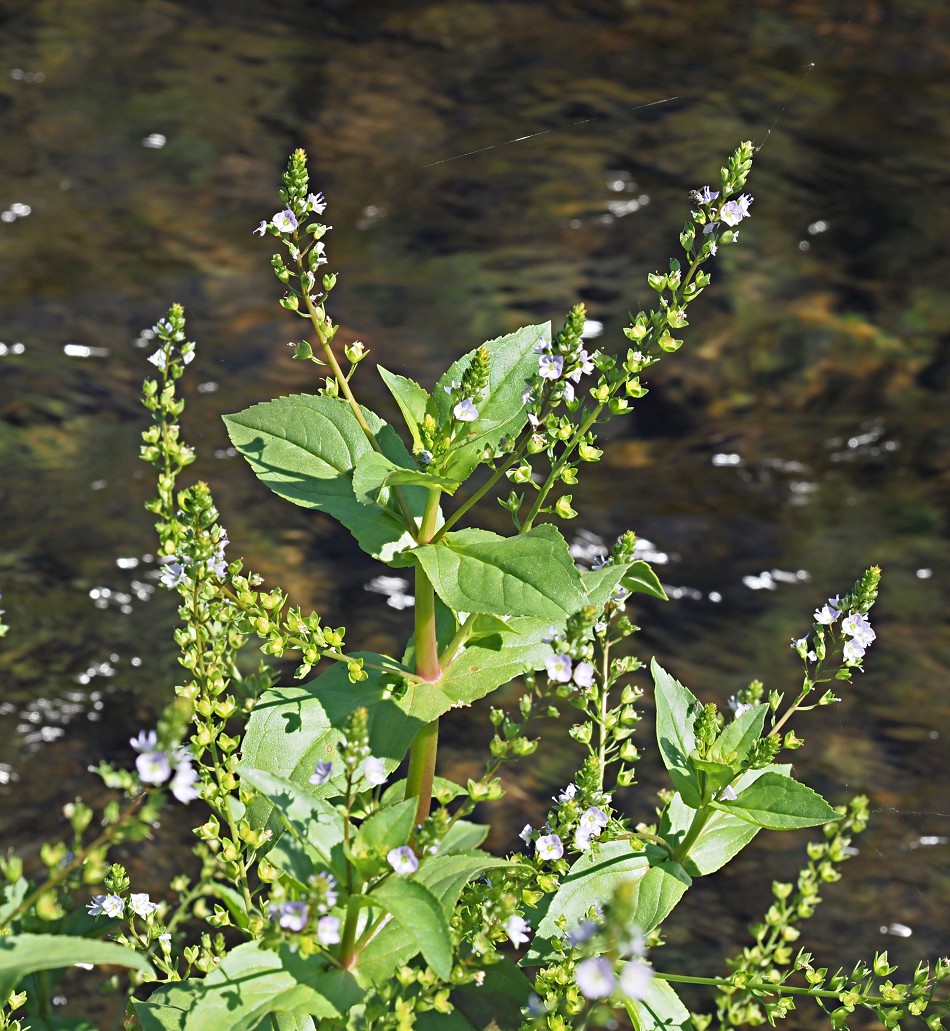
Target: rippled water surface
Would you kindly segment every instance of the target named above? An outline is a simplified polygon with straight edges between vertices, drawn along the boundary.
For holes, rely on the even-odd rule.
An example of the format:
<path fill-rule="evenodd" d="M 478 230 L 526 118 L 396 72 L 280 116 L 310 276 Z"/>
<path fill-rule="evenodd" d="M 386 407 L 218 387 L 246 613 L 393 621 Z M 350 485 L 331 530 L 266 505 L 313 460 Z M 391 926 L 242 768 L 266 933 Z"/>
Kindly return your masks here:
<path fill-rule="evenodd" d="M 653 372 L 650 391 L 574 497 L 581 516 L 569 531 L 582 551 L 631 527 L 649 542 L 672 603 L 637 607 L 639 655 L 655 654 L 697 693 L 722 701 L 754 676 L 785 689 L 797 676 L 787 639 L 808 629 L 812 609 L 876 561 L 886 571 L 867 668 L 836 709 L 802 717 L 798 772 L 836 802 L 859 790 L 873 797 L 874 821 L 848 871 L 850 889 L 833 885 L 805 936 L 828 950 L 823 962 L 849 964 L 880 947 L 909 960 L 950 950 L 950 706 L 947 621 L 950 345 L 947 184 L 950 179 L 950 35 L 943 3 L 633 2 L 181 3 L 170 0 L 44 0 L 0 8 L 0 506 L 0 589 L 11 630 L 0 651 L 0 833 L 28 851 L 58 831 L 60 806 L 76 794 L 103 797 L 85 768 L 103 756 L 130 760 L 129 736 L 151 721 L 177 678 L 170 637 L 175 605 L 156 585 L 148 470 L 135 459 L 144 415 L 137 402 L 153 324 L 172 300 L 185 303 L 199 355 L 189 370 L 186 425 L 238 553 L 303 605 L 339 615 L 359 648 L 390 648 L 409 623 L 396 585 L 324 520 L 272 498 L 230 452 L 219 416 L 261 399 L 314 386 L 284 346 L 298 328 L 277 305 L 268 249 L 250 230 L 275 210 L 275 188 L 288 151 L 304 145 L 334 228 L 327 247 L 342 282 L 332 299 L 342 338 L 360 337 L 385 365 L 429 382 L 460 352 L 529 321 L 556 319 L 578 298 L 602 327 L 597 346 L 618 348 L 627 311 L 651 303 L 644 277 L 672 255 L 691 189 L 714 179 L 721 160 L 745 137 L 761 146 L 752 176 L 753 216 L 715 270 L 712 289 L 692 309 L 687 345 Z M 697 886 L 670 925 L 671 949 L 708 974 L 767 903 L 767 877 L 792 877 L 805 839 L 775 834 L 760 840 L 724 875 Z M 527 766 L 511 789 L 495 834 L 501 846 L 571 774 L 562 745 Z M 472 709 L 447 720 L 446 770 L 475 772 L 488 717 Z M 165 872 L 178 832 L 169 828 L 139 863 L 142 877 Z M 369 370 L 360 383 L 369 404 L 387 404 Z M 645 729 L 643 783 L 655 783 Z M 629 804 L 644 819 L 651 805 L 640 793 Z"/>

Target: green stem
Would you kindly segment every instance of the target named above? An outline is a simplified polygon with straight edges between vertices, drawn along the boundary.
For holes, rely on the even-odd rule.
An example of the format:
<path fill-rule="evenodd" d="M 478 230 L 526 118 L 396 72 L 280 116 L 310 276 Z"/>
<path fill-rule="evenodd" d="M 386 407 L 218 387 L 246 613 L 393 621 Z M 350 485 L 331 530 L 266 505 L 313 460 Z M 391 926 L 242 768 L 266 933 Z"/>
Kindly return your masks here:
<path fill-rule="evenodd" d="M 356 963 L 358 955 L 354 947 L 360 904 L 359 896 L 351 895 L 347 903 L 346 913 L 343 930 L 341 935 L 340 956 L 340 962 L 343 969 L 350 970 Z"/>
<path fill-rule="evenodd" d="M 739 987 L 731 978 L 714 978 L 655 972 L 654 976 L 658 979 L 670 982 L 697 984 L 721 988 L 734 988 L 738 990 L 766 995 L 795 995 L 840 1000 L 841 996 L 854 989 L 843 988 L 838 991 L 817 989 L 779 984 L 768 981 L 752 981 Z M 896 1005 L 907 1000 L 886 999 L 882 996 L 869 996 L 861 995 L 860 1001 L 861 1005 Z"/>
<path fill-rule="evenodd" d="M 421 564 L 417 562 L 415 569 L 415 673 L 425 682 L 433 683 L 440 678 L 442 671 L 439 659 L 436 625 L 435 593 L 431 582 Z M 422 727 L 416 736 L 410 749 L 406 791 L 406 798 L 416 797 L 418 801 L 415 823 L 420 825 L 429 815 L 438 744 L 438 719 Z M 430 491 L 420 531 L 420 543 L 427 543 L 435 535 L 441 490 Z"/>
<path fill-rule="evenodd" d="M 32 907 L 39 898 L 56 887 L 73 872 L 84 864 L 89 855 L 110 842 L 147 796 L 148 792 L 142 790 L 119 815 L 115 822 L 109 825 L 91 844 L 74 856 L 72 860 L 62 867 L 45 882 L 37 888 L 0 921 L 0 930 L 7 926 Z"/>
<path fill-rule="evenodd" d="M 675 862 L 682 863 L 687 858 L 691 848 L 715 810 L 707 806 L 696 811 L 689 828 L 684 838 L 674 850 L 672 858 Z"/>

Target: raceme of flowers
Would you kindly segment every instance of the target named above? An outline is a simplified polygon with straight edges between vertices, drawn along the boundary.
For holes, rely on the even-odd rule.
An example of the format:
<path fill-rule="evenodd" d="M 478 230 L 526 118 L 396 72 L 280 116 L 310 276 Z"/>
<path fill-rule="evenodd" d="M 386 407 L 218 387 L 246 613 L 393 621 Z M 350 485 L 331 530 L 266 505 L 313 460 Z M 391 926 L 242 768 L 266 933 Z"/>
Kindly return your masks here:
<path fill-rule="evenodd" d="M 199 797 L 199 793 L 195 786 L 198 780 L 198 775 L 192 764 L 193 757 L 187 748 L 180 748 L 169 751 L 159 748 L 157 735 L 154 730 L 140 732 L 136 738 L 130 739 L 131 746 L 139 753 L 136 760 L 136 769 L 143 784 L 158 785 L 168 782 L 171 792 L 178 801 L 187 804 Z"/>
<path fill-rule="evenodd" d="M 841 621 L 840 630 L 843 640 L 843 658 L 846 665 L 851 666 L 860 663 L 867 649 L 877 637 L 867 616 L 858 611 L 847 614 Z M 814 612 L 814 619 L 819 628 L 833 626 L 842 614 L 842 599 L 836 595 Z M 809 649 L 809 641 L 807 637 L 793 639 L 791 646 L 802 658 L 814 662 L 817 658 L 816 652 Z"/>

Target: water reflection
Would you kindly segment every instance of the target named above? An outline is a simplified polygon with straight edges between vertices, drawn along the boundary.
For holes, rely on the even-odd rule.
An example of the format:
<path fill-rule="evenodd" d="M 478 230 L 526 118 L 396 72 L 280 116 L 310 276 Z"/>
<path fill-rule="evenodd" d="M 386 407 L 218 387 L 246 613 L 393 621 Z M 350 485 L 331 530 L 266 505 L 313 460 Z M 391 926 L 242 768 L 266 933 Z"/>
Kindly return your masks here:
<path fill-rule="evenodd" d="M 1 588 L 12 629 L 0 650 L 6 692 L 0 713 L 0 781 L 21 778 L 5 798 L 6 837 L 39 840 L 50 826 L 18 819 L 19 811 L 50 813 L 83 785 L 77 770 L 121 749 L 178 678 L 169 643 L 175 602 L 156 585 L 147 473 L 135 457 L 143 417 L 136 396 L 155 339 L 150 327 L 171 299 L 185 302 L 200 349 L 189 375 L 187 428 L 237 549 L 304 607 L 336 613 L 364 647 L 393 648 L 408 626 L 409 589 L 350 546 L 331 522 L 273 501 L 233 458 L 218 415 L 269 396 L 309 389 L 283 347 L 295 327 L 276 306 L 266 246 L 252 237 L 290 147 L 305 143 L 331 207 L 330 252 L 342 278 L 335 309 L 344 337 L 362 337 L 384 365 L 428 382 L 459 352 L 528 321 L 557 317 L 579 296 L 589 305 L 585 336 L 619 348 L 628 310 L 651 302 L 643 276 L 665 264 L 688 198 L 740 138 L 759 141 L 754 215 L 740 247 L 724 255 L 685 349 L 656 369 L 646 398 L 577 497 L 585 528 L 569 535 L 577 558 L 590 564 L 628 527 L 676 601 L 636 603 L 640 655 L 654 653 L 699 693 L 724 700 L 755 675 L 783 688 L 798 675 L 787 645 L 823 597 L 842 591 L 870 561 L 886 566 L 876 654 L 831 721 L 806 720 L 800 764 L 834 800 L 867 789 L 880 810 L 851 872 L 857 904 L 818 920 L 810 934 L 871 950 L 898 925 L 914 929 L 912 954 L 943 948 L 950 889 L 946 851 L 947 602 L 948 359 L 943 134 L 947 29 L 940 3 L 866 4 L 842 14 L 816 2 L 752 4 L 740 17 L 720 3 L 674 4 L 370 4 L 239 3 L 212 15 L 182 3 L 41 0 L 8 19 L 1 42 L 0 114 L 5 118 L 0 256 L 9 272 L 0 283 Z M 801 853 L 797 836 L 774 836 L 719 883 L 701 886 L 689 934 L 671 947 L 725 949 L 764 901 L 735 893 L 762 863 L 786 877 Z M 569 742 L 524 767 L 507 800 L 509 838 L 565 780 Z M 473 776 L 488 732 L 470 711 L 449 717 L 458 743 L 446 756 L 447 772 Z M 382 386 L 364 376 L 369 403 L 386 405 Z M 660 783 L 645 759 L 643 785 Z"/>

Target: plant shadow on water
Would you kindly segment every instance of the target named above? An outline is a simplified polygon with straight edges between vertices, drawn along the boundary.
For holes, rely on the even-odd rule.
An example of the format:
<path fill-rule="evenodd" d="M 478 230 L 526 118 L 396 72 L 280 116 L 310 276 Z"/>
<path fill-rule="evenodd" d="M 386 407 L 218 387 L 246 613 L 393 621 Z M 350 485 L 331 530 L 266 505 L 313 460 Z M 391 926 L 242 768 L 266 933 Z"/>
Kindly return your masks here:
<path fill-rule="evenodd" d="M 288 145 L 308 146 L 334 222 L 333 265 L 342 275 L 335 312 L 386 366 L 428 382 L 451 356 L 528 320 L 557 317 L 577 297 L 586 301 L 603 347 L 619 349 L 625 313 L 645 302 L 644 275 L 665 258 L 688 188 L 741 137 L 763 144 L 744 246 L 725 255 L 687 346 L 650 378 L 651 392 L 576 500 L 584 530 L 608 544 L 628 526 L 652 543 L 671 604 L 637 603 L 635 648 L 721 703 L 755 676 L 784 689 L 798 674 L 786 640 L 806 630 L 812 609 L 873 561 L 886 569 L 874 658 L 831 719 L 807 724 L 800 766 L 832 802 L 866 790 L 875 810 L 861 853 L 846 869 L 850 902 L 833 887 L 805 937 L 838 945 L 831 965 L 886 947 L 902 961 L 946 950 L 950 897 L 947 655 L 948 349 L 946 207 L 936 194 L 949 165 L 938 124 L 948 35 L 940 4 L 860 4 L 841 17 L 816 4 L 755 3 L 740 19 L 722 3 L 666 4 L 330 5 L 244 3 L 215 18 L 180 3 L 46 2 L 6 18 L 0 103 L 5 139 L 0 255 L 10 271 L 0 288 L 1 591 L 11 631 L 1 651 L 0 762 L 4 841 L 35 848 L 73 795 L 103 797 L 86 768 L 103 756 L 132 759 L 126 740 L 151 720 L 180 674 L 170 649 L 175 604 L 157 589 L 148 477 L 137 461 L 138 389 L 153 342 L 147 331 L 170 299 L 187 305 L 199 350 L 186 424 L 237 551 L 302 606 L 333 614 L 360 646 L 387 652 L 409 619 L 363 590 L 380 568 L 339 536 L 325 516 L 282 506 L 236 466 L 218 416 L 268 395 L 307 389 L 284 346 L 293 324 L 274 307 L 265 248 L 249 231 L 272 210 L 272 187 Z M 669 943 L 711 973 L 767 902 L 742 890 L 762 864 L 780 880 L 797 870 L 803 835 L 771 836 L 686 899 L 688 934 Z M 572 768 L 568 741 L 515 774 L 493 832 L 496 844 L 515 845 L 519 825 L 537 819 Z M 445 717 L 446 772 L 463 780 L 491 732 L 465 709 Z M 159 886 L 186 832 L 167 828 L 144 856 L 130 848 L 125 858 Z M 385 408 L 384 389 L 366 380 L 368 400 Z"/>

